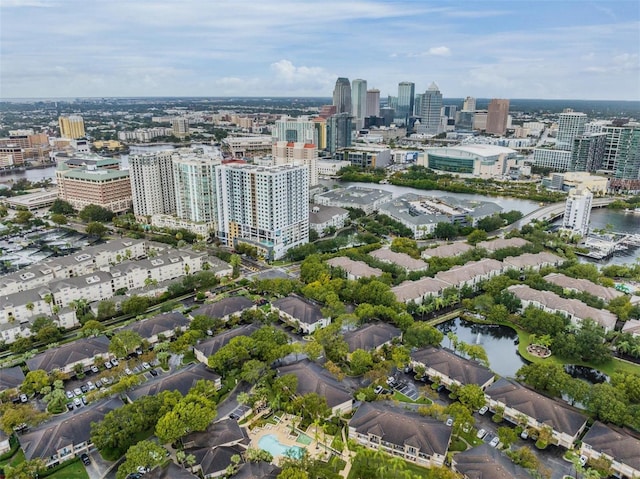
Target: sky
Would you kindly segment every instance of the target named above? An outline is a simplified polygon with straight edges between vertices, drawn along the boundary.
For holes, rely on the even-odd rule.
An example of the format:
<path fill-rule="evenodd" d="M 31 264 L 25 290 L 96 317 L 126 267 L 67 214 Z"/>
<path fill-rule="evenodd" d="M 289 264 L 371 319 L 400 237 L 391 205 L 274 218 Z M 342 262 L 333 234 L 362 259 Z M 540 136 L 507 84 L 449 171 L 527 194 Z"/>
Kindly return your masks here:
<path fill-rule="evenodd" d="M 640 100 L 640 2 L 636 0 L 438 1 L 318 0 L 0 0 L 0 98 L 159 96 L 266 96 L 330 97 L 337 76 L 367 79 L 368 88 L 379 88 L 382 97 L 395 94 L 400 81 L 413 81 L 419 94 L 435 81 L 445 97 Z"/>

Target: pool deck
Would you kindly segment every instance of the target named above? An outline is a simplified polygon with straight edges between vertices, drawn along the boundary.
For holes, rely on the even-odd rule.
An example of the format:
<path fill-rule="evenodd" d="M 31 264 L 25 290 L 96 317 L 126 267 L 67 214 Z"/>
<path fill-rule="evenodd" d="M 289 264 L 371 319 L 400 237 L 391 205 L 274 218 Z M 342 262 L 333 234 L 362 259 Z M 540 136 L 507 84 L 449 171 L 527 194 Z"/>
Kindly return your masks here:
<path fill-rule="evenodd" d="M 312 424 L 305 434 L 311 439 L 311 443 L 307 445 L 296 441 L 300 433 L 298 429 L 291 435 L 292 424 L 298 422 L 299 418 L 287 414 L 282 417 L 276 425 L 272 424 L 267 424 L 262 427 L 258 427 L 254 428 L 248 432 L 251 443 L 251 447 L 258 448 L 258 441 L 263 437 L 270 434 L 276 437 L 281 444 L 287 447 L 299 447 L 305 449 L 311 458 L 322 458 L 324 459 L 328 457 L 328 452 L 326 452 L 325 447 L 322 443 L 317 444 L 314 438 L 315 434 L 314 427 Z M 284 456 L 275 456 L 273 463 L 278 464 Z M 326 436 L 327 443 L 331 444 L 333 436 Z M 324 437 L 321 431 L 319 432 L 320 438 Z"/>

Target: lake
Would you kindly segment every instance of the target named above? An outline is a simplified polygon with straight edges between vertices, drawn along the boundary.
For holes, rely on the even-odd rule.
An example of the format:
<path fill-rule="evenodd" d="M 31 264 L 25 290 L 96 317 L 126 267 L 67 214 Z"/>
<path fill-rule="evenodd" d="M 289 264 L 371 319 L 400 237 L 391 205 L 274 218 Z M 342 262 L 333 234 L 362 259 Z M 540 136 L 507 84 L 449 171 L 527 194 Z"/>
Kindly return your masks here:
<path fill-rule="evenodd" d="M 445 334 L 441 346 L 450 348 L 449 340 L 445 335 L 449 332 L 455 333 L 459 341 L 469 344 L 479 344 L 485 348 L 489 361 L 489 368 L 502 377 L 515 377 L 516 373 L 522 366 L 528 363 L 519 356 L 515 342 L 517 335 L 516 331 L 506 326 L 480 324 L 467 321 L 457 318 L 440 324 L 435 327 Z"/>

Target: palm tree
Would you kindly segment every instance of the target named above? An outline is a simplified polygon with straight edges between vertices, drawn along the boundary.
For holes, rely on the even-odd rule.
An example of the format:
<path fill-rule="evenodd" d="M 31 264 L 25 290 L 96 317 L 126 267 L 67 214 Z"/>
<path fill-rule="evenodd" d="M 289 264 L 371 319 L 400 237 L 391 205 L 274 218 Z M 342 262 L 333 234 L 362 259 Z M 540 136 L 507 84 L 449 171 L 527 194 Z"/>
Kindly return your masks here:
<path fill-rule="evenodd" d="M 447 334 L 447 338 L 449 339 L 450 344 L 450 348 L 452 348 L 453 344 L 457 344 L 455 345 L 457 346 L 458 337 L 457 336 L 453 331 L 449 331 Z"/>
<path fill-rule="evenodd" d="M 50 310 L 52 310 L 53 296 L 51 293 L 46 293 L 43 298 L 46 304 L 48 304 L 50 308 Z"/>

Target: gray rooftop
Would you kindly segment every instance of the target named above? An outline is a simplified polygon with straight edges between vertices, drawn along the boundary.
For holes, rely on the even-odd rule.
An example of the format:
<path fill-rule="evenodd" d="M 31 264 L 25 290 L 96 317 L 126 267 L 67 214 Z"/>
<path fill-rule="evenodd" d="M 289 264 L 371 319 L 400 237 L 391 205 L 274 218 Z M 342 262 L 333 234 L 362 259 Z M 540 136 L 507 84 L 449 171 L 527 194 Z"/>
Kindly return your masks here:
<path fill-rule="evenodd" d="M 364 402 L 358 409 L 349 423 L 349 427 L 355 429 L 359 434 L 379 436 L 382 441 L 403 447 L 408 446 L 416 448 L 421 453 L 431 456 L 438 454 L 444 456 L 447 452 L 453 428 L 446 426 L 443 422 L 422 416 L 416 413 L 390 407 L 379 403 Z"/>
<path fill-rule="evenodd" d="M 377 348 L 395 338 L 399 338 L 402 333 L 400 329 L 390 324 L 381 322 L 369 323 L 355 330 L 344 333 L 343 338 L 349 347 L 350 352 L 360 349 L 367 351 Z"/>
<path fill-rule="evenodd" d="M 447 244 L 441 245 L 434 248 L 429 248 L 425 249 L 422 253 L 422 258 L 439 257 L 447 257 L 456 256 L 473 249 L 473 246 L 463 242 L 455 242 L 457 243 Z"/>
<path fill-rule="evenodd" d="M 325 369 L 317 364 L 304 359 L 303 361 L 280 367 L 277 375 L 282 376 L 289 374 L 295 375 L 298 379 L 296 393 L 300 395 L 315 393 L 326 398 L 328 407 L 332 408 L 352 399 L 352 394 L 333 376 Z"/>
<path fill-rule="evenodd" d="M 595 451 L 606 454 L 618 462 L 630 466 L 636 470 L 640 471 L 640 439 L 612 427 L 607 426 L 600 422 L 596 421 L 583 438 L 582 442 L 590 446 Z"/>
<path fill-rule="evenodd" d="M 485 390 L 485 394 L 491 398 L 534 419 L 540 423 L 551 426 L 555 431 L 566 433 L 572 436 L 577 434 L 587 421 L 587 417 L 563 404 L 529 389 L 515 381 L 501 378 Z"/>
<path fill-rule="evenodd" d="M 21 385 L 25 378 L 25 376 L 20 366 L 14 366 L 16 367 L 4 368 L 0 369 L 0 391 L 16 388 Z"/>
<path fill-rule="evenodd" d="M 132 401 L 144 396 L 151 396 L 156 395 L 164 391 L 172 391 L 177 390 L 184 396 L 194 387 L 199 380 L 215 381 L 221 377 L 206 367 L 204 364 L 199 363 L 190 365 L 180 371 L 167 376 L 156 378 L 145 383 L 141 386 L 129 392 L 128 396 Z"/>
<path fill-rule="evenodd" d="M 614 288 L 602 286 L 592 282 L 587 279 L 572 278 L 561 273 L 552 273 L 545 276 L 544 279 L 549 282 L 563 288 L 568 289 L 585 292 L 597 297 L 601 298 L 607 301 L 625 295 Z"/>
<path fill-rule="evenodd" d="M 463 358 L 443 348 L 430 346 L 425 348 L 419 349 L 411 353 L 411 359 L 428 367 L 437 371 L 443 375 L 457 381 L 463 385 L 474 384 L 482 386 L 492 379 L 495 375 L 490 369 L 474 361 Z"/>
<path fill-rule="evenodd" d="M 514 464 L 505 454 L 488 444 L 483 444 L 455 455 L 453 459 L 455 470 L 463 474 L 466 479 L 532 479 L 531 474 L 523 468 Z"/>
<path fill-rule="evenodd" d="M 60 369 L 70 364 L 100 355 L 108 355 L 110 341 L 106 336 L 102 335 L 97 337 L 83 338 L 45 351 L 27 360 L 26 363 L 30 371 L 41 369 L 50 372 L 56 369 Z"/>
<path fill-rule="evenodd" d="M 391 288 L 391 290 L 395 295 L 397 300 L 401 302 L 405 302 L 409 300 L 413 300 L 420 297 L 431 295 L 438 295 L 449 286 L 449 284 L 434 278 L 425 277 L 415 281 L 407 280 L 396 286 Z"/>
<path fill-rule="evenodd" d="M 219 349 L 228 344 L 231 339 L 240 336 L 249 336 L 259 329 L 258 325 L 252 323 L 252 324 L 243 325 L 223 332 L 213 337 L 203 341 L 193 347 L 201 352 L 204 356 L 209 357 L 216 353 Z"/>
<path fill-rule="evenodd" d="M 327 206 L 316 204 L 311 204 L 309 212 L 309 224 L 323 224 L 329 221 L 334 217 L 339 216 L 348 215 L 348 210 L 339 207 Z"/>
<path fill-rule="evenodd" d="M 276 300 L 272 305 L 282 311 L 303 323 L 311 325 L 316 323 L 324 318 L 320 306 L 310 301 L 295 295 L 290 295 L 290 296 Z"/>
<path fill-rule="evenodd" d="M 239 313 L 254 306 L 253 302 L 243 296 L 234 296 L 232 297 L 228 297 L 214 303 L 204 305 L 191 313 L 192 316 L 200 315 L 204 315 L 215 318 L 222 318 L 229 315 Z"/>
<path fill-rule="evenodd" d="M 136 332 L 143 338 L 148 338 L 168 331 L 172 331 L 178 328 L 183 328 L 189 326 L 189 319 L 180 312 L 170 312 L 166 313 L 160 314 L 150 318 L 135 322 L 124 327 L 121 329 L 130 330 Z"/>
<path fill-rule="evenodd" d="M 398 265 L 408 271 L 418 271 L 428 269 L 428 263 L 425 262 L 419 259 L 414 258 L 405 253 L 401 253 L 395 252 L 388 248 L 382 248 L 377 250 L 372 251 L 369 255 L 382 261 Z"/>
<path fill-rule="evenodd" d="M 507 239 L 501 238 L 496 238 L 496 239 L 485 241 L 479 242 L 476 247 L 485 249 L 490 252 L 492 252 L 507 248 L 514 247 L 519 248 L 524 246 L 530 244 L 530 242 L 524 239 L 520 238 L 511 238 Z"/>
<path fill-rule="evenodd" d="M 341 256 L 327 260 L 326 263 L 333 267 L 337 267 L 342 269 L 347 272 L 347 273 L 356 277 L 361 277 L 382 276 L 383 271 L 377 268 L 374 268 L 361 261 L 355 261 L 345 256 Z"/>

